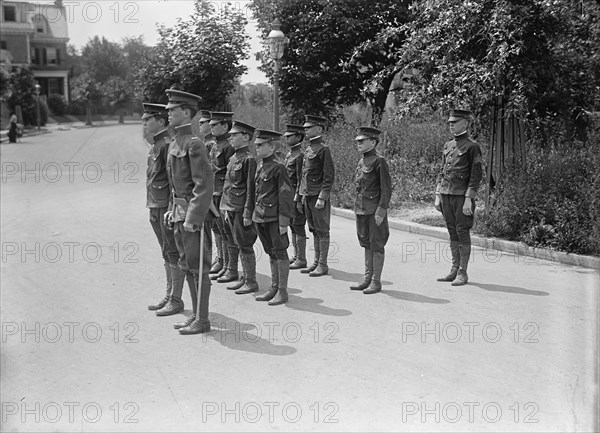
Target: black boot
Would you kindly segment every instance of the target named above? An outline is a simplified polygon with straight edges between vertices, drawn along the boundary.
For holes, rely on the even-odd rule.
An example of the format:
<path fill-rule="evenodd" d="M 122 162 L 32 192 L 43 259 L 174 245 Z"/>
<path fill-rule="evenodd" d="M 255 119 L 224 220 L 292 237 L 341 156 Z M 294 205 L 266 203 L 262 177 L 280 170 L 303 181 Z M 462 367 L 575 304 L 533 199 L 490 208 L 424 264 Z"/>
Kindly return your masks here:
<path fill-rule="evenodd" d="M 350 290 L 364 290 L 370 285 L 373 273 L 373 254 L 372 250 L 365 248 L 365 274 L 363 282 L 359 283 L 360 284 L 350 286 Z"/>
<path fill-rule="evenodd" d="M 253 250 L 250 250 L 250 252 L 242 252 L 241 257 L 241 261 L 244 272 L 245 277 L 245 281 L 242 287 L 238 288 L 235 292 L 237 294 L 246 294 L 259 291 L 259 287 L 256 278 L 256 260 L 255 255 Z"/>
<path fill-rule="evenodd" d="M 241 277 L 236 281 L 232 284 L 227 286 L 226 289 L 229 290 L 237 290 L 244 286 L 246 278 L 244 274 L 242 273 Z"/>
<path fill-rule="evenodd" d="M 174 329 L 179 329 L 184 328 L 188 326 L 194 321 L 196 317 L 197 301 L 197 280 L 192 273 L 188 271 L 185 275 L 186 280 L 188 284 L 192 304 L 192 314 L 185 321 L 174 324 Z"/>
<path fill-rule="evenodd" d="M 216 279 L 217 282 L 222 283 L 230 282 L 238 280 L 239 276 L 238 271 L 238 262 L 239 250 L 237 246 L 233 244 L 228 244 L 227 248 L 228 252 L 228 258 L 227 269 L 225 273 Z"/>
<path fill-rule="evenodd" d="M 294 253 L 292 257 L 290 258 L 289 263 L 290 264 L 294 263 L 297 257 L 297 251 L 298 253 L 297 246 L 297 238 L 296 234 L 292 232 L 291 235 L 292 242 Z"/>
<path fill-rule="evenodd" d="M 467 284 L 468 280 L 467 269 L 471 251 L 471 244 L 461 243 L 459 244 L 460 258 L 460 268 L 454 280 L 451 284 L 453 286 L 459 286 Z"/>
<path fill-rule="evenodd" d="M 198 276 L 194 275 L 195 282 L 196 286 L 199 290 L 200 302 L 200 309 L 196 312 L 195 319 L 189 326 L 179 329 L 180 335 L 189 335 L 210 332 L 209 309 L 209 302 L 211 286 L 210 280 L 208 274 L 204 274 L 200 283 L 198 279 Z"/>
<path fill-rule="evenodd" d="M 170 298 L 171 293 L 172 289 L 172 283 L 170 266 L 168 263 L 164 263 L 164 267 L 166 272 L 166 278 L 167 282 L 166 291 L 165 295 L 162 300 L 157 303 L 158 304 L 148 305 L 148 310 L 159 310 L 165 306 Z"/>
<path fill-rule="evenodd" d="M 381 281 L 381 275 L 384 263 L 385 254 L 382 252 L 373 252 L 373 273 L 370 285 L 365 289 L 363 291 L 364 294 L 373 294 L 381 291 L 382 286 Z"/>
<path fill-rule="evenodd" d="M 290 269 L 299 269 L 306 268 L 307 264 L 306 255 L 306 237 L 302 235 L 296 235 L 297 251 L 297 256 L 295 261 L 290 265 Z"/>
<path fill-rule="evenodd" d="M 317 268 L 319 262 L 319 258 L 320 244 L 318 235 L 315 232 L 313 235 L 314 248 L 315 252 L 315 256 L 313 264 L 307 268 L 300 271 L 302 273 L 308 274 L 313 271 Z"/>
<path fill-rule="evenodd" d="M 210 280 L 215 280 L 224 275 L 227 270 L 229 262 L 229 255 L 227 246 L 228 246 L 224 235 L 220 235 L 220 243 L 221 247 L 220 248 L 222 256 L 222 263 L 223 261 L 222 267 L 219 271 L 210 275 Z"/>
<path fill-rule="evenodd" d="M 182 293 L 185 276 L 184 272 L 179 268 L 177 264 L 172 264 L 168 267 L 171 274 L 171 279 L 172 289 L 170 298 L 163 308 L 156 311 L 156 316 L 170 316 L 182 312 L 184 309 L 184 304 L 182 298 Z"/>
<path fill-rule="evenodd" d="M 315 270 L 309 273 L 309 276 L 314 277 L 319 277 L 328 274 L 328 254 L 330 243 L 330 237 L 319 237 L 319 258 L 318 265 Z"/>
<path fill-rule="evenodd" d="M 217 247 L 217 254 L 215 259 L 212 264 L 211 268 L 209 272 L 211 274 L 215 274 L 221 271 L 223 267 L 223 261 L 222 240 L 220 234 L 214 234 L 214 241 Z"/>
<path fill-rule="evenodd" d="M 256 301 L 269 301 L 273 299 L 277 293 L 279 285 L 279 274 L 277 260 L 271 257 L 270 260 L 271 278 L 272 280 L 270 289 L 266 293 L 255 298 Z"/>
<path fill-rule="evenodd" d="M 279 305 L 287 302 L 288 300 L 287 286 L 289 274 L 289 262 L 286 258 L 281 260 L 277 260 L 278 276 L 278 290 L 274 298 L 268 302 L 268 305 L 274 306 L 275 305 Z"/>
<path fill-rule="evenodd" d="M 437 278 L 437 281 L 446 282 L 451 282 L 455 280 L 460 264 L 460 258 L 459 241 L 450 241 L 450 245 L 452 257 L 452 266 L 450 271 L 447 275 Z"/>

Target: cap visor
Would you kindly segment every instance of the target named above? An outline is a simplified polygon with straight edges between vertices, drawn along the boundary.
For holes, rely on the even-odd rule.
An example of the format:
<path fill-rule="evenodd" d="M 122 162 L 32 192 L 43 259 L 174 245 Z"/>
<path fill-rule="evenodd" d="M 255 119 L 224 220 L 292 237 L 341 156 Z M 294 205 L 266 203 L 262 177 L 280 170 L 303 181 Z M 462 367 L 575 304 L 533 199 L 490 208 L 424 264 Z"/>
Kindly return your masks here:
<path fill-rule="evenodd" d="M 462 117 L 450 116 L 448 120 L 449 121 L 459 121 L 465 119 Z"/>
<path fill-rule="evenodd" d="M 355 141 L 368 139 L 372 137 L 370 137 L 365 135 L 360 134 L 362 135 L 358 135 L 355 139 Z"/>
<path fill-rule="evenodd" d="M 253 142 L 256 144 L 261 144 L 272 141 L 272 139 L 258 138 Z"/>
<path fill-rule="evenodd" d="M 304 128 L 308 128 L 314 126 L 315 126 L 315 124 L 307 122 L 306 122 L 301 126 Z"/>
<path fill-rule="evenodd" d="M 286 137 L 288 136 L 292 136 L 298 134 L 300 134 L 300 132 L 296 132 L 288 131 L 286 132 L 282 135 Z"/>
<path fill-rule="evenodd" d="M 141 118 L 142 120 L 156 116 L 154 115 L 156 114 L 149 113 L 144 113 Z"/>
<path fill-rule="evenodd" d="M 176 102 L 169 102 L 165 108 L 167 109 L 174 108 L 178 107 L 182 105 L 182 103 Z"/>

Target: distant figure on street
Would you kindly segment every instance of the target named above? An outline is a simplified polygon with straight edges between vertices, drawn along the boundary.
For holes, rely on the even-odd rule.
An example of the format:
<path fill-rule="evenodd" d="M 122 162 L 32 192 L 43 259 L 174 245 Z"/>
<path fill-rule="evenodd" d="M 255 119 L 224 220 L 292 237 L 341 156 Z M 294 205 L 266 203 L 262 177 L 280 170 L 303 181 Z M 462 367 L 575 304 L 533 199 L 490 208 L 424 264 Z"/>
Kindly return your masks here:
<path fill-rule="evenodd" d="M 450 245 L 452 257 L 452 267 L 448 274 L 437 280 L 450 282 L 454 286 L 465 285 L 468 281 L 467 268 L 471 251 L 471 244 L 470 231 L 474 222 L 475 201 L 479 185 L 482 178 L 482 157 L 480 146 L 469 137 L 468 130 L 471 120 L 471 111 L 467 110 L 456 109 L 451 111 L 448 121 L 450 132 L 454 135 L 454 139 L 445 143 L 442 158 L 442 167 L 437 179 L 435 203 L 435 208 L 443 214 L 450 237 Z"/>
<path fill-rule="evenodd" d="M 15 143 L 17 142 L 18 130 L 18 120 L 16 115 L 14 111 L 12 111 L 9 120 L 10 125 L 8 135 L 10 144 L 11 143 Z"/>

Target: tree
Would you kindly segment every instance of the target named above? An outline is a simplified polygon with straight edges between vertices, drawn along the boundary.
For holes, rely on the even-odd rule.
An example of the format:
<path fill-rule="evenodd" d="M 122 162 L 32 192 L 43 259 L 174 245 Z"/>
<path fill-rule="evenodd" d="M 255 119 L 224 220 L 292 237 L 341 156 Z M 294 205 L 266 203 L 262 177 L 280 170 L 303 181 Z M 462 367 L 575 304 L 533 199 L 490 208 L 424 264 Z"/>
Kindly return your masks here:
<path fill-rule="evenodd" d="M 240 12 L 227 3 L 217 10 L 213 2 L 204 0 L 196 0 L 195 11 L 188 20 L 179 19 L 175 27 L 159 27 L 160 41 L 152 51 L 149 58 L 134 72 L 139 86 L 138 90 L 144 100 L 166 102 L 165 89 L 175 86 L 185 91 L 199 95 L 203 98 L 204 107 L 211 109 L 224 108 L 227 96 L 234 88 L 235 81 L 248 69 L 240 62 L 247 57 L 249 47 L 248 38 L 245 32 L 246 19 Z"/>
<path fill-rule="evenodd" d="M 388 39 L 372 40 L 388 27 L 398 27 L 408 20 L 408 0 L 380 0 L 368 2 L 361 0 L 284 0 L 277 2 L 269 0 L 253 0 L 252 8 L 265 37 L 269 34 L 271 21 L 277 18 L 282 22 L 281 28 L 291 42 L 282 61 L 281 82 L 281 95 L 283 102 L 291 107 L 298 118 L 301 113 L 309 112 L 328 115 L 333 113 L 339 105 L 360 102 L 366 98 L 372 105 L 374 124 L 379 121 L 394 74 L 394 68 L 384 69 L 389 65 L 396 63 L 393 53 L 398 50 L 403 38 L 401 34 L 390 34 Z M 257 57 L 264 63 L 262 69 L 271 77 L 272 73 L 269 56 L 264 52 Z M 385 69 L 387 75 L 377 82 L 377 86 L 366 86 L 370 78 Z"/>
<path fill-rule="evenodd" d="M 32 71 L 26 67 L 21 67 L 14 70 L 10 75 L 8 87 L 10 95 L 7 101 L 11 110 L 14 110 L 17 105 L 21 106 L 23 117 L 23 123 L 26 125 L 35 125 L 37 122 L 37 118 L 35 88 L 36 81 Z"/>
<path fill-rule="evenodd" d="M 556 116 L 568 123 L 576 106 L 586 110 L 596 110 L 600 101 L 600 62 L 598 51 L 600 7 L 598 3 L 586 2 L 584 14 L 569 0 L 434 0 L 426 2 L 416 2 L 412 9 L 414 19 L 401 28 L 389 31 L 407 34 L 398 63 L 389 69 L 418 68 L 422 73 L 414 79 L 414 91 L 409 93 L 403 105 L 407 111 L 427 104 L 434 109 L 459 105 L 471 108 L 481 115 L 488 112 L 496 94 L 506 95 L 507 110 L 523 118 L 538 119 Z"/>
<path fill-rule="evenodd" d="M 82 49 L 82 54 L 84 71 L 88 73 L 93 79 L 99 83 L 105 83 L 111 76 L 126 77 L 128 71 L 126 59 L 123 50 L 118 43 L 110 42 L 105 38 L 100 39 L 97 35 L 92 38 L 90 38 L 87 43 Z"/>
<path fill-rule="evenodd" d="M 91 105 L 99 101 L 103 96 L 100 84 L 86 72 L 81 74 L 73 80 L 71 84 L 72 88 L 72 99 L 76 101 L 80 101 L 84 103 L 86 107 L 86 125 L 92 125 L 91 110 Z"/>

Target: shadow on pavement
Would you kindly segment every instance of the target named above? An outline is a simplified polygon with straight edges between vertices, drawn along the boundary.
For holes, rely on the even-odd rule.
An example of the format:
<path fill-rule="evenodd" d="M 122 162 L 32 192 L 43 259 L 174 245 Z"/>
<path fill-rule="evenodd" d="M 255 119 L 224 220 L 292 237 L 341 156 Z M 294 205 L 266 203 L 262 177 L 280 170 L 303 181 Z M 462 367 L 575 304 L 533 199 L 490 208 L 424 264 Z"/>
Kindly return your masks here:
<path fill-rule="evenodd" d="M 345 281 L 351 283 L 361 283 L 364 279 L 364 273 L 351 273 L 331 268 L 330 266 L 328 275 L 332 277 L 334 280 L 338 280 Z M 392 285 L 393 283 L 389 281 L 382 281 L 382 285 Z"/>
<path fill-rule="evenodd" d="M 450 303 L 450 301 L 446 299 L 437 298 L 433 298 L 426 296 L 418 294 L 407 292 L 398 291 L 392 290 L 383 290 L 380 292 L 396 299 L 413 302 L 425 303 L 442 304 Z"/>
<path fill-rule="evenodd" d="M 510 286 L 495 284 L 491 284 L 473 283 L 469 282 L 468 285 L 478 287 L 484 290 L 490 291 L 510 293 L 527 295 L 542 296 L 547 296 L 550 294 L 544 291 L 530 290 L 523 288 L 514 286 Z"/>
<path fill-rule="evenodd" d="M 262 329 L 258 323 L 242 323 L 232 318 L 223 315 L 219 313 L 210 313 L 209 317 L 211 322 L 211 332 L 202 335 L 205 340 L 212 339 L 226 347 L 235 350 L 279 356 L 287 356 L 297 352 L 294 347 L 286 345 L 279 345 L 273 344 L 273 338 L 268 328 Z"/>
<path fill-rule="evenodd" d="M 300 311 L 306 311 L 314 313 L 332 316 L 347 316 L 352 314 L 352 312 L 348 310 L 331 308 L 320 304 L 324 302 L 322 299 L 316 298 L 303 298 L 299 296 L 291 295 L 297 289 L 288 289 L 288 293 L 290 293 L 289 300 L 285 305 L 288 308 Z"/>

